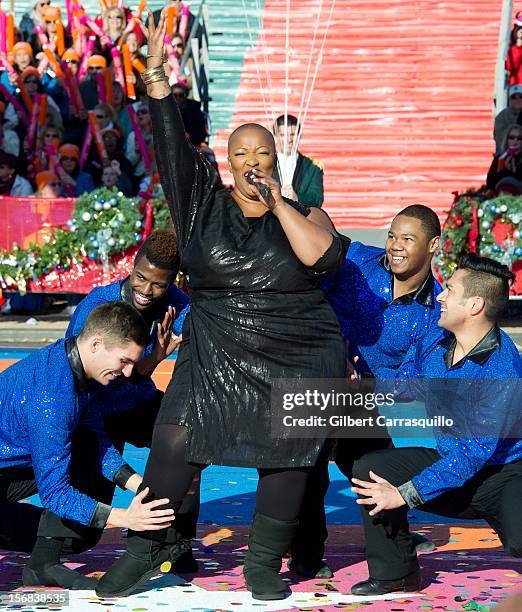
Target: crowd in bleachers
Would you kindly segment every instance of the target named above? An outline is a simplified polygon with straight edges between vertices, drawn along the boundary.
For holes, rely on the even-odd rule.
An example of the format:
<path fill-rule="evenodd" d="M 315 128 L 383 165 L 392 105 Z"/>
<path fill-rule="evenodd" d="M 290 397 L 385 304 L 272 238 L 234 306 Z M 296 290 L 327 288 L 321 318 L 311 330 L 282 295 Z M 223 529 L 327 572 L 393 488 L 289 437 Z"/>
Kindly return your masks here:
<path fill-rule="evenodd" d="M 158 184 L 154 158 L 153 140 L 145 88 L 140 74 L 146 68 L 147 16 L 144 10 L 145 1 L 133 12 L 120 1 L 100 0 L 100 14 L 89 15 L 79 2 L 58 0 L 52 6 L 49 0 L 36 0 L 31 12 L 15 22 L 13 15 L 0 15 L 0 76 L 0 196 L 75 197 L 100 186 L 116 187 L 126 195 L 151 194 Z M 204 145 L 208 135 L 208 119 L 193 95 L 192 61 L 189 52 L 184 59 L 185 49 L 191 34 L 201 37 L 201 31 L 187 5 L 177 0 L 166 0 L 168 56 L 165 66 L 191 142 L 211 154 Z M 160 10 L 153 17 L 158 20 Z"/>
<path fill-rule="evenodd" d="M 510 36 L 510 45 L 508 50 L 505 64 L 508 90 L 508 104 L 506 108 L 499 112 L 495 118 L 494 129 L 495 153 L 488 172 L 486 183 L 488 188 L 498 192 L 511 193 L 517 195 L 522 194 L 522 12 L 517 12 Z"/>

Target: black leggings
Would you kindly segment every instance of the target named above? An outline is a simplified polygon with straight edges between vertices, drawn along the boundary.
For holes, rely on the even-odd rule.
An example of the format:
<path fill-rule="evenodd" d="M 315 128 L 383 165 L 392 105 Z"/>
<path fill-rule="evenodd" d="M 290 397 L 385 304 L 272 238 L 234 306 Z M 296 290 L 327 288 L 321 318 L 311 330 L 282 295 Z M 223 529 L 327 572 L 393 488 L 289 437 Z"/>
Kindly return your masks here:
<path fill-rule="evenodd" d="M 168 506 L 178 512 L 184 497 L 189 490 L 194 476 L 199 475 L 206 465 L 187 462 L 185 457 L 189 430 L 183 426 L 167 424 L 160 424 L 155 427 L 151 449 L 144 476 L 143 485 L 149 487 L 152 497 L 156 499 L 166 498 L 170 500 Z M 259 479 L 256 500 L 256 511 L 272 518 L 280 520 L 293 520 L 298 517 L 310 468 L 258 469 Z"/>

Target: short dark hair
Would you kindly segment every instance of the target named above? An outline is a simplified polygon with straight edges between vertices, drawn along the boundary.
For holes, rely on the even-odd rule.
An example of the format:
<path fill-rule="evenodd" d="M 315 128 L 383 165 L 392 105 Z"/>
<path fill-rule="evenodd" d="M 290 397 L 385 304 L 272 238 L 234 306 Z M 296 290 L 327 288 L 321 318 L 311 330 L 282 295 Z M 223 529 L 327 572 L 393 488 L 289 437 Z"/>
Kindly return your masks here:
<path fill-rule="evenodd" d="M 297 126 L 298 124 L 298 119 L 294 115 L 288 114 L 286 116 L 287 119 L 286 123 L 290 126 Z M 285 124 L 285 114 L 278 116 L 275 123 L 277 127 L 280 127 Z"/>
<path fill-rule="evenodd" d="M 152 265 L 158 268 L 166 270 L 171 270 L 176 273 L 178 272 L 180 263 L 178 250 L 176 232 L 172 229 L 163 229 L 152 232 L 141 245 L 135 257 L 135 265 L 144 255 Z"/>
<path fill-rule="evenodd" d="M 457 269 L 465 270 L 467 273 L 462 282 L 464 287 L 464 298 L 479 296 L 485 300 L 485 316 L 492 321 L 497 321 L 508 305 L 510 284 L 514 281 L 514 275 L 507 266 L 489 258 L 479 256 L 473 253 L 468 253 L 461 258 Z"/>
<path fill-rule="evenodd" d="M 139 312 L 128 303 L 121 301 L 113 301 L 101 304 L 91 311 L 79 336 L 80 339 L 87 339 L 96 334 L 102 336 L 106 345 L 111 348 L 116 345 L 125 346 L 131 342 L 143 347 L 147 346 L 150 341 L 149 327 Z"/>
<path fill-rule="evenodd" d="M 429 241 L 433 238 L 441 235 L 441 227 L 439 219 L 436 213 L 430 208 L 424 205 L 418 204 L 408 206 L 400 211 L 396 216 L 406 216 L 417 219 L 420 221 Z"/>

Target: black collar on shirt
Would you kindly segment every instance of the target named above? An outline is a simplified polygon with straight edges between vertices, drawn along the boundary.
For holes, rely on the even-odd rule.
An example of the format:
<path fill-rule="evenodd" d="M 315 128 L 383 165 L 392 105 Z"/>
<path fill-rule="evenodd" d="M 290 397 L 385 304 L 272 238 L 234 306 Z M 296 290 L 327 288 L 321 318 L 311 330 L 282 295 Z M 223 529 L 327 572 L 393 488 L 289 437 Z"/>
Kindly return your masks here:
<path fill-rule="evenodd" d="M 420 304 L 427 307 L 433 308 L 435 304 L 434 293 L 435 280 L 431 271 L 431 270 L 419 287 L 415 290 L 392 300 L 391 304 L 403 304 L 407 305 L 415 301 Z M 392 288 L 393 286 L 393 275 L 386 254 L 383 254 L 379 261 L 380 265 L 392 275 Z"/>
<path fill-rule="evenodd" d="M 480 340 L 476 346 L 455 365 L 459 364 L 465 359 L 470 359 L 479 365 L 483 365 L 501 344 L 500 328 L 495 324 L 488 333 Z M 438 342 L 440 345 L 447 349 L 444 358 L 445 364 L 449 370 L 452 366 L 453 356 L 456 344 L 456 337 L 452 334 L 450 334 Z"/>
<path fill-rule="evenodd" d="M 65 349 L 67 358 L 72 372 L 76 390 L 80 393 L 88 391 L 88 381 L 79 353 L 77 345 L 77 337 L 73 336 L 65 339 Z"/>

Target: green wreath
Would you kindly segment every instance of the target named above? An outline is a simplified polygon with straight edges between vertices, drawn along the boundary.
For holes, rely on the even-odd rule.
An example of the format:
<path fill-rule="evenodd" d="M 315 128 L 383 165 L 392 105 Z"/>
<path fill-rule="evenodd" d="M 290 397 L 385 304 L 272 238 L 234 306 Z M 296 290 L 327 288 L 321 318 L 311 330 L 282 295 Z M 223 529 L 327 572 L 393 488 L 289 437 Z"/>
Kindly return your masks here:
<path fill-rule="evenodd" d="M 436 268 L 443 279 L 449 278 L 455 270 L 462 255 L 469 252 L 469 234 L 472 227 L 473 215 L 473 210 L 477 209 L 479 237 L 478 250 L 480 255 L 486 256 L 505 264 L 510 265 L 522 259 L 522 238 L 521 233 L 522 211 L 522 196 L 502 195 L 488 199 L 488 193 L 481 190 L 476 192 L 470 191 L 460 195 L 456 194 L 455 201 L 443 226 L 440 250 L 435 259 Z M 513 238 L 502 245 L 497 244 L 491 229 L 496 222 L 507 223 L 514 227 Z"/>

